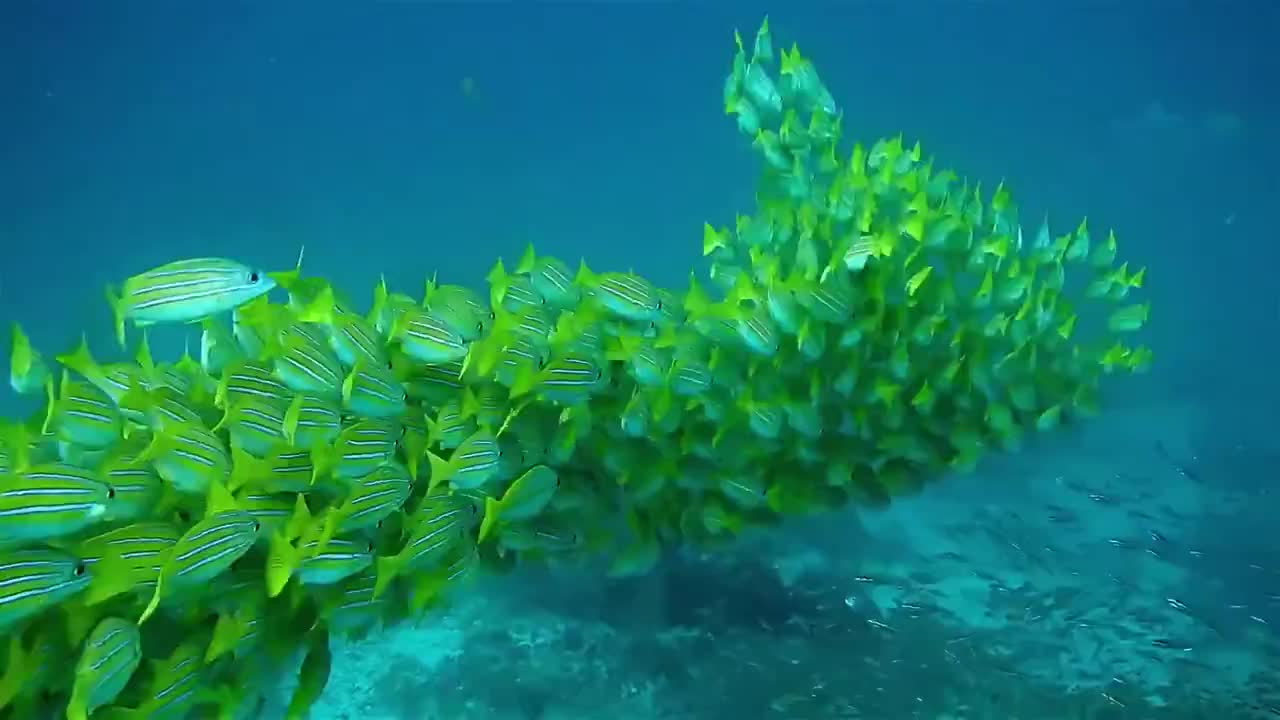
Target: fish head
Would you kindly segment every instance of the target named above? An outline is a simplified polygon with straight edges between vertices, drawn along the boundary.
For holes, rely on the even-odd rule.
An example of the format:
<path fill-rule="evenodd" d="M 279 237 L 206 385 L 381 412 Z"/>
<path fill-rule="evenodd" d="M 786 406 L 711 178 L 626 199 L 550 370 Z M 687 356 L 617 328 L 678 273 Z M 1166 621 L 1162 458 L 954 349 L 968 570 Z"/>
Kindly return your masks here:
<path fill-rule="evenodd" d="M 271 291 L 280 286 L 275 274 L 267 272 L 259 268 L 246 266 L 241 268 L 238 280 L 230 291 L 228 301 L 235 300 L 234 306 L 239 306 Z"/>

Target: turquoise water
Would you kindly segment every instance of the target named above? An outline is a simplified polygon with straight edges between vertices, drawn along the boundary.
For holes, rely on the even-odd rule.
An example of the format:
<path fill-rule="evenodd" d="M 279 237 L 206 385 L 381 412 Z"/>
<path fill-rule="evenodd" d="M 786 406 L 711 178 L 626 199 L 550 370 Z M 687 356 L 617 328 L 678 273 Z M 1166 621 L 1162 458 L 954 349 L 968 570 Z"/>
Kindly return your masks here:
<path fill-rule="evenodd" d="M 719 102 L 736 26 L 748 34 L 767 10 L 776 36 L 799 42 L 843 105 L 845 134 L 868 140 L 902 131 L 967 176 L 1016 186 L 1026 216 L 1081 217 L 1118 230 L 1127 255 L 1148 264 L 1156 370 L 1117 387 L 1111 409 L 1094 424 L 986 465 L 886 511 L 855 511 L 750 536 L 723 556 L 676 556 L 647 579 L 605 582 L 589 567 L 488 579 L 446 614 L 338 648 L 331 685 L 312 717 L 642 718 L 1263 717 L 1280 704 L 1275 627 L 1280 621 L 1280 565 L 1270 521 L 1275 509 L 1275 332 L 1280 321 L 1273 274 L 1280 112 L 1274 88 L 1280 65 L 1269 39 L 1280 17 L 1257 4 L 1056 8 L 811 3 L 783 9 L 751 4 L 405 4 L 231 4 L 181 9 L 160 4 L 6 5 L 0 48 L 0 244 L 0 317 L 21 321 L 39 347 L 64 348 L 85 329 L 96 346 L 111 342 L 101 286 L 176 257 L 216 254 L 283 268 L 306 246 L 307 267 L 361 298 L 378 279 L 415 293 L 427 275 L 476 284 L 497 255 L 513 261 L 529 240 L 543 251 L 678 284 L 699 260 L 702 223 L 725 224 L 750 205 L 757 161 Z M 181 350 L 183 331 L 155 334 L 157 354 Z"/>

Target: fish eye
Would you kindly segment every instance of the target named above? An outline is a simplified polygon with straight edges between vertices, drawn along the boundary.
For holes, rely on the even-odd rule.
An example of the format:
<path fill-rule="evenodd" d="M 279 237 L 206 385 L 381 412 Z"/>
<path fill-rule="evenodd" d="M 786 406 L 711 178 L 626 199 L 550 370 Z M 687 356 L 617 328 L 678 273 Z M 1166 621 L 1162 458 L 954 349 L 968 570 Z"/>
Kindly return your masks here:
<path fill-rule="evenodd" d="M 190 522 L 190 517 L 189 513 L 185 510 L 178 510 L 176 514 L 179 521 L 183 523 Z"/>
<path fill-rule="evenodd" d="M 598 369 L 596 373 L 596 380 L 598 381 L 602 379 L 604 374 L 602 369 Z"/>
<path fill-rule="evenodd" d="M 115 491 L 114 487 L 107 485 L 107 499 L 114 499 L 116 495 L 116 491 Z"/>
<path fill-rule="evenodd" d="M 254 520 L 253 523 L 253 531 L 256 533 L 260 531 L 261 527 L 260 523 L 256 520 Z"/>
<path fill-rule="evenodd" d="M 250 283 L 255 283 L 259 282 L 260 277 L 258 271 L 252 271 L 249 276 Z"/>
<path fill-rule="evenodd" d="M 478 332 L 482 332 L 484 328 L 484 326 L 483 322 L 477 322 L 476 324 L 476 328 Z"/>
<path fill-rule="evenodd" d="M 545 305 L 548 303 L 547 302 L 546 298 L 540 298 L 540 303 L 541 305 Z"/>
<path fill-rule="evenodd" d="M 655 310 L 660 311 L 662 310 L 663 306 L 662 300 L 658 300 L 655 306 Z"/>
<path fill-rule="evenodd" d="M 539 357 L 537 365 L 539 369 L 544 369 L 547 364 L 547 359 L 544 357 Z"/>
<path fill-rule="evenodd" d="M 85 574 L 86 570 L 85 564 L 81 562 L 76 564 L 73 569 L 73 575 L 77 577 L 81 577 Z"/>
<path fill-rule="evenodd" d="M 373 553 L 375 548 L 374 544 L 371 540 L 371 542 L 367 543 L 367 550 L 365 550 L 369 553 Z"/>
<path fill-rule="evenodd" d="M 492 310 L 489 312 L 489 316 L 490 320 L 496 320 L 496 312 Z"/>

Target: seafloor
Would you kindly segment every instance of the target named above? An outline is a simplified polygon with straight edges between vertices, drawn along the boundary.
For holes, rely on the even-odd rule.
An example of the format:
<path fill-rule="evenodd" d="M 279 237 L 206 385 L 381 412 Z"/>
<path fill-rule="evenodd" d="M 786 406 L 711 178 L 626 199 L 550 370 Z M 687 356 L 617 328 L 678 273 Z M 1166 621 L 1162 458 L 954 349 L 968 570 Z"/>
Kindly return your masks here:
<path fill-rule="evenodd" d="M 948 479 L 891 508 L 798 520 L 788 529 L 746 536 L 730 553 L 673 556 L 649 578 L 604 581 L 601 568 L 564 567 L 483 579 L 468 587 L 450 610 L 336 648 L 332 682 L 311 716 L 317 720 L 647 720 L 872 718 L 877 719 L 1236 719 L 1276 717 L 1280 696 L 1274 674 L 1280 658 L 1271 626 L 1280 596 L 1229 597 L 1238 588 L 1280 587 L 1280 566 L 1230 544 L 1222 518 L 1237 516 L 1257 498 L 1248 488 L 1226 493 L 1213 474 L 1228 471 L 1237 446 L 1206 447 L 1207 423 L 1182 405 L 1165 403 L 1111 414 L 1020 452 L 992 459 L 971 476 Z"/>

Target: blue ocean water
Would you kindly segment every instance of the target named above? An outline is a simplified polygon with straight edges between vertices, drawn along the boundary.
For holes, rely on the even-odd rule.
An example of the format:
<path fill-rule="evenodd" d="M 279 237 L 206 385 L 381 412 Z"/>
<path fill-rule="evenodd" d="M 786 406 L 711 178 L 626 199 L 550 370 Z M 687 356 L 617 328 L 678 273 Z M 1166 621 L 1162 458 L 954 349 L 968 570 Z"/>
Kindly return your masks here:
<path fill-rule="evenodd" d="M 22 322 L 37 347 L 63 349 L 85 332 L 95 347 L 112 343 L 102 286 L 177 257 L 224 255 L 269 268 L 290 267 L 304 245 L 307 269 L 364 298 L 378 279 L 415 294 L 429 275 L 477 286 L 498 255 L 513 263 L 528 241 L 547 253 L 638 273 L 675 287 L 700 263 L 701 223 L 726 224 L 750 206 L 759 163 L 720 102 L 736 27 L 747 37 L 767 12 L 776 38 L 801 45 L 843 107 L 845 135 L 868 141 L 900 132 L 966 176 L 1015 187 L 1025 215 L 1115 228 L 1126 256 L 1148 266 L 1154 370 L 1115 386 L 1111 410 L 1093 426 L 986 466 L 978 478 L 943 482 L 905 508 L 822 519 L 745 542 L 741 563 L 695 558 L 674 563 L 667 577 L 621 591 L 587 577 L 541 592 L 496 581 L 492 594 L 440 621 L 443 634 L 370 639 L 339 656 L 364 671 L 339 670 L 315 717 L 452 717 L 591 717 L 573 688 L 613 688 L 622 697 L 651 693 L 651 717 L 1059 717 L 1011 704 L 1020 690 L 986 691 L 963 677 L 995 666 L 1004 685 L 1054 686 L 1097 717 L 1211 717 L 1178 707 L 1170 678 L 1199 677 L 1205 705 L 1258 718 L 1280 706 L 1280 555 L 1275 542 L 1277 295 L 1274 209 L 1280 205 L 1280 54 L 1274 49 L 1280 6 L 1262 2 L 1007 3 L 418 3 L 43 3 L 15 1 L 0 7 L 0 318 Z M 747 663 L 780 668 L 775 696 L 739 706 L 696 696 L 699 682 L 722 691 Z M 395 646 L 404 678 L 353 686 L 382 648 Z M 1155 621 L 1135 598 L 1186 605 L 1186 624 Z M 866 664 L 869 687 L 838 687 L 834 663 Z M 415 666 L 415 642 L 448 644 L 446 661 Z M 840 608 L 882 624 L 835 636 Z M 176 352 L 191 338 L 173 328 L 152 337 L 158 354 Z M 485 685 L 487 674 L 526 678 L 529 695 Z M 657 650 L 637 642 L 659 620 L 674 629 Z M 953 694 L 925 709 L 920 675 Z M 946 577 L 998 577 L 982 589 L 946 586 Z M 684 602 L 673 589 L 689 576 L 706 586 Z M 986 632 L 983 660 L 958 638 Z M 767 641 L 738 632 L 741 621 L 770 628 Z M 657 658 L 684 667 L 634 671 Z M 1177 653 L 1150 651 L 1152 639 L 1174 643 Z M 929 632 L 903 627 L 922 614 Z M 586 663 L 556 675 L 546 665 Z M 1095 639 L 1086 625 L 1114 629 Z M 5 411 L 24 409 L 10 394 Z"/>

